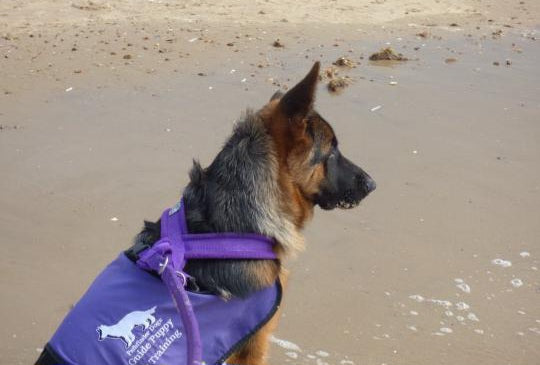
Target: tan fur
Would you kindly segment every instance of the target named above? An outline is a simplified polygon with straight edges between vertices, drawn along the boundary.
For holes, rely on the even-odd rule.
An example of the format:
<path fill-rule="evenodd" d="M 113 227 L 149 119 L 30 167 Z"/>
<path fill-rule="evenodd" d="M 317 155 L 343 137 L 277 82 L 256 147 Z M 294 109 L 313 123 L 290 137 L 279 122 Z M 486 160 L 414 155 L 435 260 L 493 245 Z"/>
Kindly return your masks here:
<path fill-rule="evenodd" d="M 305 123 L 301 122 L 299 127 L 296 123 L 290 123 L 278 108 L 278 101 L 271 101 L 261 112 L 261 116 L 274 142 L 279 167 L 278 170 L 278 180 L 282 196 L 282 211 L 290 216 L 294 224 L 298 230 L 302 229 L 308 219 L 311 218 L 313 210 L 313 204 L 304 196 L 299 185 L 295 183 L 289 162 L 289 157 L 296 143 L 302 143 L 298 140 L 305 133 Z M 301 145 L 296 147 L 297 150 L 310 148 L 306 142 Z"/>
<path fill-rule="evenodd" d="M 280 258 L 287 256 L 293 256 L 304 249 L 304 240 L 299 228 L 295 223 L 294 217 L 285 202 L 286 196 L 283 191 L 283 187 L 280 182 L 281 168 L 280 157 L 274 140 L 272 140 L 274 153 L 270 160 L 271 168 L 276 174 L 272 182 L 268 182 L 260 187 L 269 190 L 260 196 L 273 196 L 269 201 L 258 202 L 260 207 L 265 207 L 264 212 L 264 216 L 257 220 L 260 224 L 259 228 L 261 233 L 275 238 L 278 243 L 277 250 Z M 263 112 L 267 110 L 266 106 L 259 114 L 259 121 L 266 126 L 268 120 L 271 116 Z"/>
<path fill-rule="evenodd" d="M 316 116 L 291 117 L 295 120 L 288 118 L 280 107 L 280 100 L 277 98 L 272 100 L 258 112 L 258 116 L 272 139 L 275 160 L 272 161 L 276 174 L 276 182 L 279 186 L 274 191 L 279 191 L 279 195 L 268 209 L 268 214 L 272 218 L 266 220 L 263 232 L 276 238 L 279 244 L 275 248 L 280 259 L 293 255 L 304 248 L 304 241 L 301 231 L 305 224 L 313 215 L 314 204 L 310 198 L 319 191 L 321 182 L 325 177 L 326 171 L 322 164 L 311 164 L 314 154 L 314 142 L 306 132 L 308 120 L 306 118 L 311 117 L 310 122 L 319 134 L 323 136 L 324 146 L 317 146 L 325 153 L 330 150 L 334 134 L 330 127 Z M 240 350 L 228 359 L 227 363 L 242 365 L 265 365 L 267 352 L 269 347 L 269 337 L 277 325 L 280 314 L 279 309 L 271 320 L 256 333 L 248 341 Z M 274 280 L 278 278 L 261 265 L 256 271 L 262 283 L 270 279 Z M 288 275 L 283 269 L 279 276 L 283 285 L 286 281 Z M 315 85 L 307 84 L 307 88 L 314 92 Z M 318 63 L 311 72 L 318 71 Z M 268 222 L 278 222 L 281 227 L 281 232 L 277 224 Z M 275 218 L 276 212 L 280 219 Z M 311 108 L 312 99 L 308 105 Z"/>
<path fill-rule="evenodd" d="M 228 364 L 249 365 L 267 365 L 267 355 L 270 343 L 269 338 L 276 328 L 279 322 L 279 319 L 281 315 L 281 306 L 273 316 L 258 332 L 253 335 L 239 351 L 234 354 L 226 361 Z M 284 291 L 288 281 L 288 271 L 284 270 L 278 275 Z"/>

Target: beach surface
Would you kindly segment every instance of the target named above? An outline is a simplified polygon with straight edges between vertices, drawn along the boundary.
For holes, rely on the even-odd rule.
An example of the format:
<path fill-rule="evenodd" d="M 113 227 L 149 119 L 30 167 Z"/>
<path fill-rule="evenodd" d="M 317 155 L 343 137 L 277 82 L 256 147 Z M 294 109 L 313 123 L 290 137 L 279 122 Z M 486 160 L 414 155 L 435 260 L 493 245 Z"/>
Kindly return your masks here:
<path fill-rule="evenodd" d="M 338 93 L 329 93 L 325 76 L 318 91 L 317 109 L 334 127 L 344 153 L 377 180 L 378 189 L 355 210 L 326 212 L 317 209 L 305 232 L 307 249 L 286 265 L 292 271 L 279 327 L 273 337 L 269 363 L 299 365 L 421 365 L 442 364 L 531 365 L 540 363 L 540 39 L 540 3 L 536 1 L 455 1 L 347 0 L 325 1 L 220 1 L 218 6 L 206 1 L 5 0 L 0 2 L 0 217 L 1 364 L 32 364 L 66 313 L 105 265 L 129 245 L 145 219 L 156 220 L 164 208 L 174 205 L 187 181 L 193 157 L 208 166 L 245 108 L 261 108 L 276 90 L 292 87 L 318 61 L 347 79 L 348 86 Z M 368 56 L 388 46 L 409 60 L 374 62 Z M 356 63 L 352 68 L 331 65 L 341 56 Z"/>

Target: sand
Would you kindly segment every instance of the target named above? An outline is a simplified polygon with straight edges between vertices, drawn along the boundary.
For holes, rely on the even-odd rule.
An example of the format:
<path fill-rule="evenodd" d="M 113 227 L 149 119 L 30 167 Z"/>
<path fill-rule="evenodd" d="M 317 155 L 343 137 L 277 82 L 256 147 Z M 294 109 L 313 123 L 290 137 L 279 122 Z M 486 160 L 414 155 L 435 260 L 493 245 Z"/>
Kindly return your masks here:
<path fill-rule="evenodd" d="M 356 68 L 340 68 L 339 75 L 355 80 L 337 96 L 329 93 L 324 82 L 320 85 L 317 106 L 322 115 L 334 125 L 343 152 L 369 172 L 378 182 L 378 189 L 354 211 L 318 212 L 306 231 L 307 250 L 288 264 L 292 274 L 281 323 L 272 344 L 269 362 L 319 365 L 392 364 L 535 364 L 540 358 L 540 142 L 539 2 L 529 1 L 309 1 L 204 2 L 188 1 L 45 1 L 0 1 L 0 225 L 1 355 L 0 364 L 29 364 L 98 272 L 129 244 L 145 219 L 156 219 L 163 208 L 174 204 L 187 180 L 187 172 L 194 157 L 208 165 L 245 107 L 261 107 L 279 87 L 286 89 L 305 74 L 315 60 L 321 60 L 325 69 L 341 56 L 356 62 Z M 410 59 L 406 62 L 370 62 L 368 56 L 388 46 Z M 272 46 L 278 38 L 283 47 Z"/>

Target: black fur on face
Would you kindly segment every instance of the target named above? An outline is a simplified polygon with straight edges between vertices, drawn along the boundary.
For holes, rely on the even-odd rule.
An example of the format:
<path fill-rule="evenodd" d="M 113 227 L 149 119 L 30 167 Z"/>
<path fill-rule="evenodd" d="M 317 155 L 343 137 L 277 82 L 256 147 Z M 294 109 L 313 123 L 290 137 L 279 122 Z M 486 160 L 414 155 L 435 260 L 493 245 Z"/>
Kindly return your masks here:
<path fill-rule="evenodd" d="M 314 202 L 319 205 L 322 209 L 328 210 L 336 208 L 348 209 L 355 207 L 371 192 L 375 189 L 376 185 L 375 181 L 364 171 L 341 154 L 336 144 L 331 150 L 324 162 L 326 172 L 326 176 L 321 183 L 320 191 L 314 198 Z"/>
<path fill-rule="evenodd" d="M 329 123 L 314 110 L 308 114 L 306 132 L 312 141 L 311 164 L 313 169 L 324 167 L 324 172 L 323 177 L 319 183 L 317 192 L 313 194 L 311 200 L 323 209 L 327 210 L 337 208 L 347 209 L 357 206 L 368 194 L 374 190 L 376 186 L 375 182 L 366 172 L 342 155 L 338 147 L 338 142 L 334 132 Z"/>

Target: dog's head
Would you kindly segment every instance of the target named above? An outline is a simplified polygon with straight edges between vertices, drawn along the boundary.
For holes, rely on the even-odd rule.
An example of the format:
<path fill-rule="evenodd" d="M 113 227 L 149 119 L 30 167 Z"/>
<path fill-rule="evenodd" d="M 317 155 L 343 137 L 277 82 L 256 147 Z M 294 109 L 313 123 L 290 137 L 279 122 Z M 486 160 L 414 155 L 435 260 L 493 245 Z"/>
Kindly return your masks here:
<path fill-rule="evenodd" d="M 376 185 L 373 179 L 363 170 L 341 154 L 336 136 L 331 126 L 313 107 L 316 88 L 319 78 L 320 63 L 318 61 L 303 80 L 284 94 L 279 92 L 274 95 L 269 103 L 260 113 L 273 139 L 279 163 L 280 184 L 288 193 L 296 216 L 303 221 L 315 205 L 319 205 L 322 209 L 353 208 L 374 189 Z"/>

